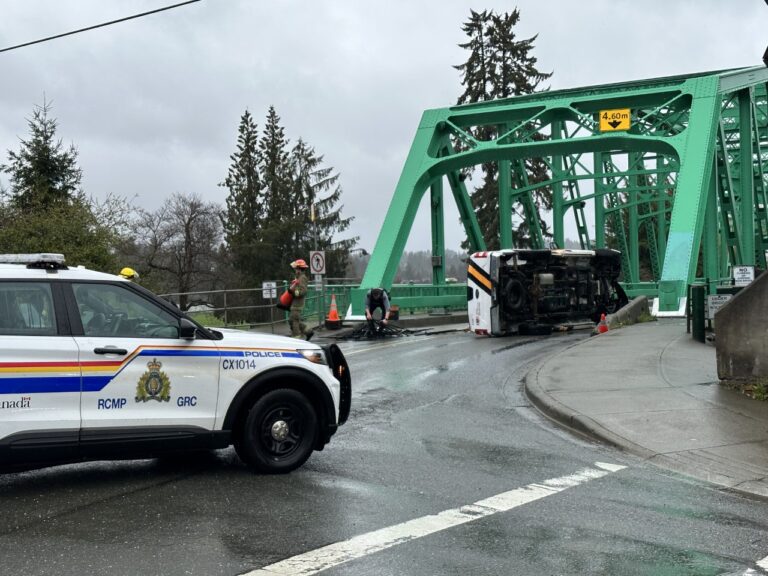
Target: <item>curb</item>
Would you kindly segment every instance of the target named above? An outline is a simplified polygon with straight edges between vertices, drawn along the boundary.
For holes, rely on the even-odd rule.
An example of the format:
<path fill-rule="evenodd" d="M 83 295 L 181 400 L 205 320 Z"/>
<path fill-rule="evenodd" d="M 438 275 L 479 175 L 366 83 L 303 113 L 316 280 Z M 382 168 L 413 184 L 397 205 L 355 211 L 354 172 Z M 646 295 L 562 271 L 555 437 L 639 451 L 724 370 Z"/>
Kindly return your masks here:
<path fill-rule="evenodd" d="M 539 373 L 544 366 L 553 361 L 561 354 L 574 347 L 593 341 L 592 339 L 586 339 L 570 345 L 551 357 L 543 360 L 527 373 L 524 379 L 524 391 L 531 404 L 544 416 L 556 423 L 588 439 L 597 441 L 634 455 L 657 467 L 710 484 L 715 487 L 744 496 L 768 501 L 768 494 L 763 486 L 756 488 L 747 487 L 748 482 L 731 485 L 713 478 L 705 470 L 695 466 L 693 468 L 673 458 L 668 454 L 656 452 L 635 443 L 607 429 L 589 417 L 562 404 L 543 389 L 539 382 Z"/>
<path fill-rule="evenodd" d="M 622 324 L 626 324 L 630 325 L 636 323 L 638 318 L 644 313 L 649 314 L 648 300 L 646 296 L 638 296 L 629 302 L 629 303 L 613 314 L 608 315 L 606 319 L 609 328 L 615 328 Z"/>
<path fill-rule="evenodd" d="M 524 389 L 527 397 L 535 408 L 545 416 L 554 421 L 584 436 L 597 440 L 621 450 L 629 452 L 646 459 L 651 459 L 659 454 L 641 446 L 607 429 L 590 418 L 562 404 L 544 390 L 539 383 L 539 372 L 546 364 L 555 360 L 559 355 L 572 348 L 594 340 L 586 339 L 570 345 L 553 356 L 542 361 L 533 369 L 527 373 L 524 379 Z"/>

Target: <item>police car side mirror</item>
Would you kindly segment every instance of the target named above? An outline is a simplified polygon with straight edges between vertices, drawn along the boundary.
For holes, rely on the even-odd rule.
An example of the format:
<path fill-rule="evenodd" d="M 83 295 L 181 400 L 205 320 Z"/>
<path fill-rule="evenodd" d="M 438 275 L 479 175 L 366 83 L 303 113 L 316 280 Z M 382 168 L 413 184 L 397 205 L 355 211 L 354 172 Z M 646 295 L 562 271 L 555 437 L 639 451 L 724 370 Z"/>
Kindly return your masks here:
<path fill-rule="evenodd" d="M 193 322 L 186 318 L 181 318 L 179 328 L 179 338 L 186 340 L 194 340 L 196 333 L 197 327 Z"/>

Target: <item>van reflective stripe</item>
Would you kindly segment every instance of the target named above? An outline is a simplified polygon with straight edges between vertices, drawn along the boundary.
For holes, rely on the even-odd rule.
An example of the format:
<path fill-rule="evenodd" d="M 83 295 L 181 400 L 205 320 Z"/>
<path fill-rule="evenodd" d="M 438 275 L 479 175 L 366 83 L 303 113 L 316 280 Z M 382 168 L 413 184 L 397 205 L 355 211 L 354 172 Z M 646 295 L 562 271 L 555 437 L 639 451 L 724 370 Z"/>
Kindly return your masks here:
<path fill-rule="evenodd" d="M 485 292 L 490 295 L 492 288 L 492 284 L 489 276 L 486 272 L 470 263 L 468 267 L 468 277 L 472 280 Z"/>

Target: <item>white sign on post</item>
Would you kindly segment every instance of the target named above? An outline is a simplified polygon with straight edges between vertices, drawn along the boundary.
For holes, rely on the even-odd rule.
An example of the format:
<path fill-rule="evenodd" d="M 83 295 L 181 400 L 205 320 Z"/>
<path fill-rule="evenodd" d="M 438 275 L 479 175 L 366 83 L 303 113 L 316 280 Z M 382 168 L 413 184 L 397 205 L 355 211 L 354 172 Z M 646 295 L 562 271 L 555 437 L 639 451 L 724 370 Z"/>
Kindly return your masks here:
<path fill-rule="evenodd" d="M 310 269 L 312 274 L 317 275 L 322 275 L 326 273 L 325 255 L 324 251 L 312 251 L 310 254 Z"/>
<path fill-rule="evenodd" d="M 264 299 L 273 299 L 277 297 L 277 281 L 264 281 L 262 284 L 262 294 Z"/>
<path fill-rule="evenodd" d="M 709 295 L 707 298 L 707 318 L 713 320 L 717 311 L 731 299 L 732 295 L 728 294 L 717 294 L 715 295 Z"/>
<path fill-rule="evenodd" d="M 315 287 L 316 291 L 321 291 L 322 289 L 323 280 L 323 276 L 320 274 L 315 274 L 314 279 Z"/>
<path fill-rule="evenodd" d="M 746 286 L 750 284 L 754 279 L 754 266 L 734 266 L 732 269 L 732 273 L 734 281 L 734 286 Z"/>

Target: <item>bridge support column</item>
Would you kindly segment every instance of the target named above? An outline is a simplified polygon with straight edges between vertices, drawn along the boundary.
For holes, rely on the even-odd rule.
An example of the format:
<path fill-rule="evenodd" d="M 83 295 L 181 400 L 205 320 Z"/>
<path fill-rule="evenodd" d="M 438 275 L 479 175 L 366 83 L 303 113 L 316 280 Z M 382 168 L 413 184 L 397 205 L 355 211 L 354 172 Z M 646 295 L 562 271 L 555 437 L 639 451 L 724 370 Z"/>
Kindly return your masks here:
<path fill-rule="evenodd" d="M 430 191 L 431 222 L 432 244 L 432 281 L 433 285 L 441 285 L 445 283 L 445 249 L 444 226 L 443 189 L 442 177 L 431 184 Z"/>

